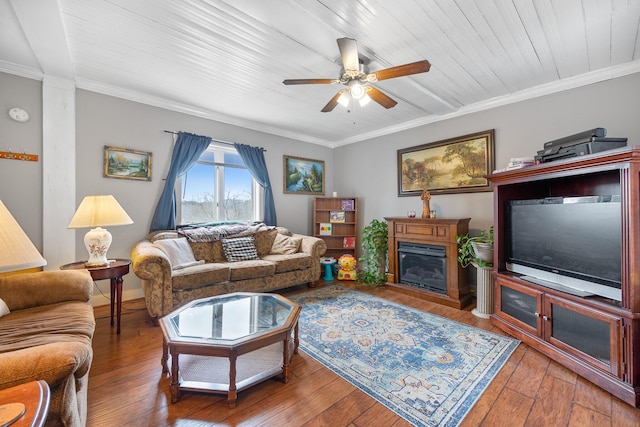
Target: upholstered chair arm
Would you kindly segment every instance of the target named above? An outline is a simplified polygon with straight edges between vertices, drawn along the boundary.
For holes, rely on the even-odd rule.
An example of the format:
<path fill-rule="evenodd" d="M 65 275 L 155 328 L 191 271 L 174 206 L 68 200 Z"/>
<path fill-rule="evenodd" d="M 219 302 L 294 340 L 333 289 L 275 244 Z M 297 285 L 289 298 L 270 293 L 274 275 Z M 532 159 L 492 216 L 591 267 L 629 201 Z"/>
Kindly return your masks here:
<path fill-rule="evenodd" d="M 0 297 L 7 305 L 11 311 L 68 301 L 89 301 L 93 291 L 93 281 L 89 272 L 85 270 L 54 270 L 41 272 L 20 274 L 0 278 Z"/>
<path fill-rule="evenodd" d="M 298 234 L 293 234 L 293 238 L 294 237 L 302 238 L 300 249 L 300 253 L 301 252 L 308 254 L 315 258 L 319 258 L 323 256 L 326 251 L 326 244 L 324 240 L 311 236 L 304 235 Z"/>
<path fill-rule="evenodd" d="M 145 239 L 135 244 L 131 251 L 132 268 L 135 275 L 140 278 L 145 296 L 145 302 L 151 317 L 156 319 L 172 310 L 172 267 L 169 259 L 165 252 L 155 245 L 149 240 Z"/>

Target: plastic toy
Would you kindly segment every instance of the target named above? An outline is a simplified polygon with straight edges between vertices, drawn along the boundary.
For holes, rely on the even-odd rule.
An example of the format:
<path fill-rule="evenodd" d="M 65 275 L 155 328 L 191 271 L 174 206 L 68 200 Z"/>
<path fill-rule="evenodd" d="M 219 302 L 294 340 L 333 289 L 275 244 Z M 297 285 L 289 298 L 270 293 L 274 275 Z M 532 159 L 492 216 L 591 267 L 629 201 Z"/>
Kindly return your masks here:
<path fill-rule="evenodd" d="M 337 280 L 357 280 L 357 271 L 356 269 L 357 261 L 353 255 L 348 254 L 344 254 L 339 258 L 337 263 L 340 267 L 337 276 Z"/>

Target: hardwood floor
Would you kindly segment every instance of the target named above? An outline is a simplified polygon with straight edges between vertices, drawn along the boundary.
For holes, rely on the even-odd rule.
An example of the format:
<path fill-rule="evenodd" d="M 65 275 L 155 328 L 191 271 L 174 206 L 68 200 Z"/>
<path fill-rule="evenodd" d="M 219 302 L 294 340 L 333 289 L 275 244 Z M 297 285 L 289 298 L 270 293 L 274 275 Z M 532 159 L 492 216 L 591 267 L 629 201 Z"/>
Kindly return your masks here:
<path fill-rule="evenodd" d="M 187 393 L 175 404 L 170 403 L 169 380 L 161 374 L 162 334 L 160 328 L 152 326 L 142 299 L 123 302 L 122 333 L 116 336 L 115 327 L 110 327 L 108 305 L 95 308 L 97 324 L 94 340 L 94 359 L 90 374 L 88 394 L 88 426 L 332 426 L 408 426 L 407 422 L 302 352 L 293 358 L 289 383 L 285 384 L 275 378 L 238 393 L 237 408 L 229 409 L 224 396 Z M 507 363 L 463 421 L 461 426 L 604 426 L 619 427 L 640 425 L 640 409 L 633 408 L 524 344 L 520 344 Z M 503 334 L 486 320 L 475 317 L 469 310 L 461 311 L 426 301 L 385 287 L 371 288 L 346 282 L 342 284 L 391 300 L 464 323 Z M 305 291 L 307 287 L 298 287 L 282 294 Z"/>

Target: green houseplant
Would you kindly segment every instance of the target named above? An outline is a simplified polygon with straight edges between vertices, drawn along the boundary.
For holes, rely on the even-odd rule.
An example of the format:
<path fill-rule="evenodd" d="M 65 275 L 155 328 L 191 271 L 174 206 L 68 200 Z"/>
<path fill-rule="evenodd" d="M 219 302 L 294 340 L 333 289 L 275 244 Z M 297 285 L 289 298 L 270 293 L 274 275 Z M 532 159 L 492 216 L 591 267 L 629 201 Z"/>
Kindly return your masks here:
<path fill-rule="evenodd" d="M 367 284 L 376 286 L 386 283 L 386 274 L 385 270 L 388 245 L 388 227 L 386 222 L 374 219 L 363 229 L 362 236 L 362 255 L 359 259 L 358 281 Z"/>
<path fill-rule="evenodd" d="M 491 267 L 493 264 L 493 255 L 494 233 L 493 225 L 489 230 L 482 230 L 478 236 L 472 237 L 468 234 L 457 236 L 456 240 L 459 246 L 458 251 L 458 261 L 461 265 L 464 268 L 473 263 L 480 267 Z"/>

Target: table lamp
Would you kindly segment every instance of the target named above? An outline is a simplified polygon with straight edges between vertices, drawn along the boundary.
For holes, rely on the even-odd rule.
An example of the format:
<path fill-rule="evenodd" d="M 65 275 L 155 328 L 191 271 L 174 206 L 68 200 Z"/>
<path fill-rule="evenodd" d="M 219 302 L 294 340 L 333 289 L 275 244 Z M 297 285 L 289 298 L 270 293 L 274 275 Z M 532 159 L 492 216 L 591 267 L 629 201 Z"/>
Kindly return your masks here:
<path fill-rule="evenodd" d="M 107 253 L 112 241 L 112 237 L 110 233 L 101 227 L 132 224 L 133 220 L 128 215 L 112 195 L 96 195 L 94 196 L 85 196 L 70 222 L 67 228 L 93 228 L 84 235 L 84 243 L 89 254 L 89 258 L 85 265 L 89 267 L 102 266 L 110 265 L 107 259 Z"/>

